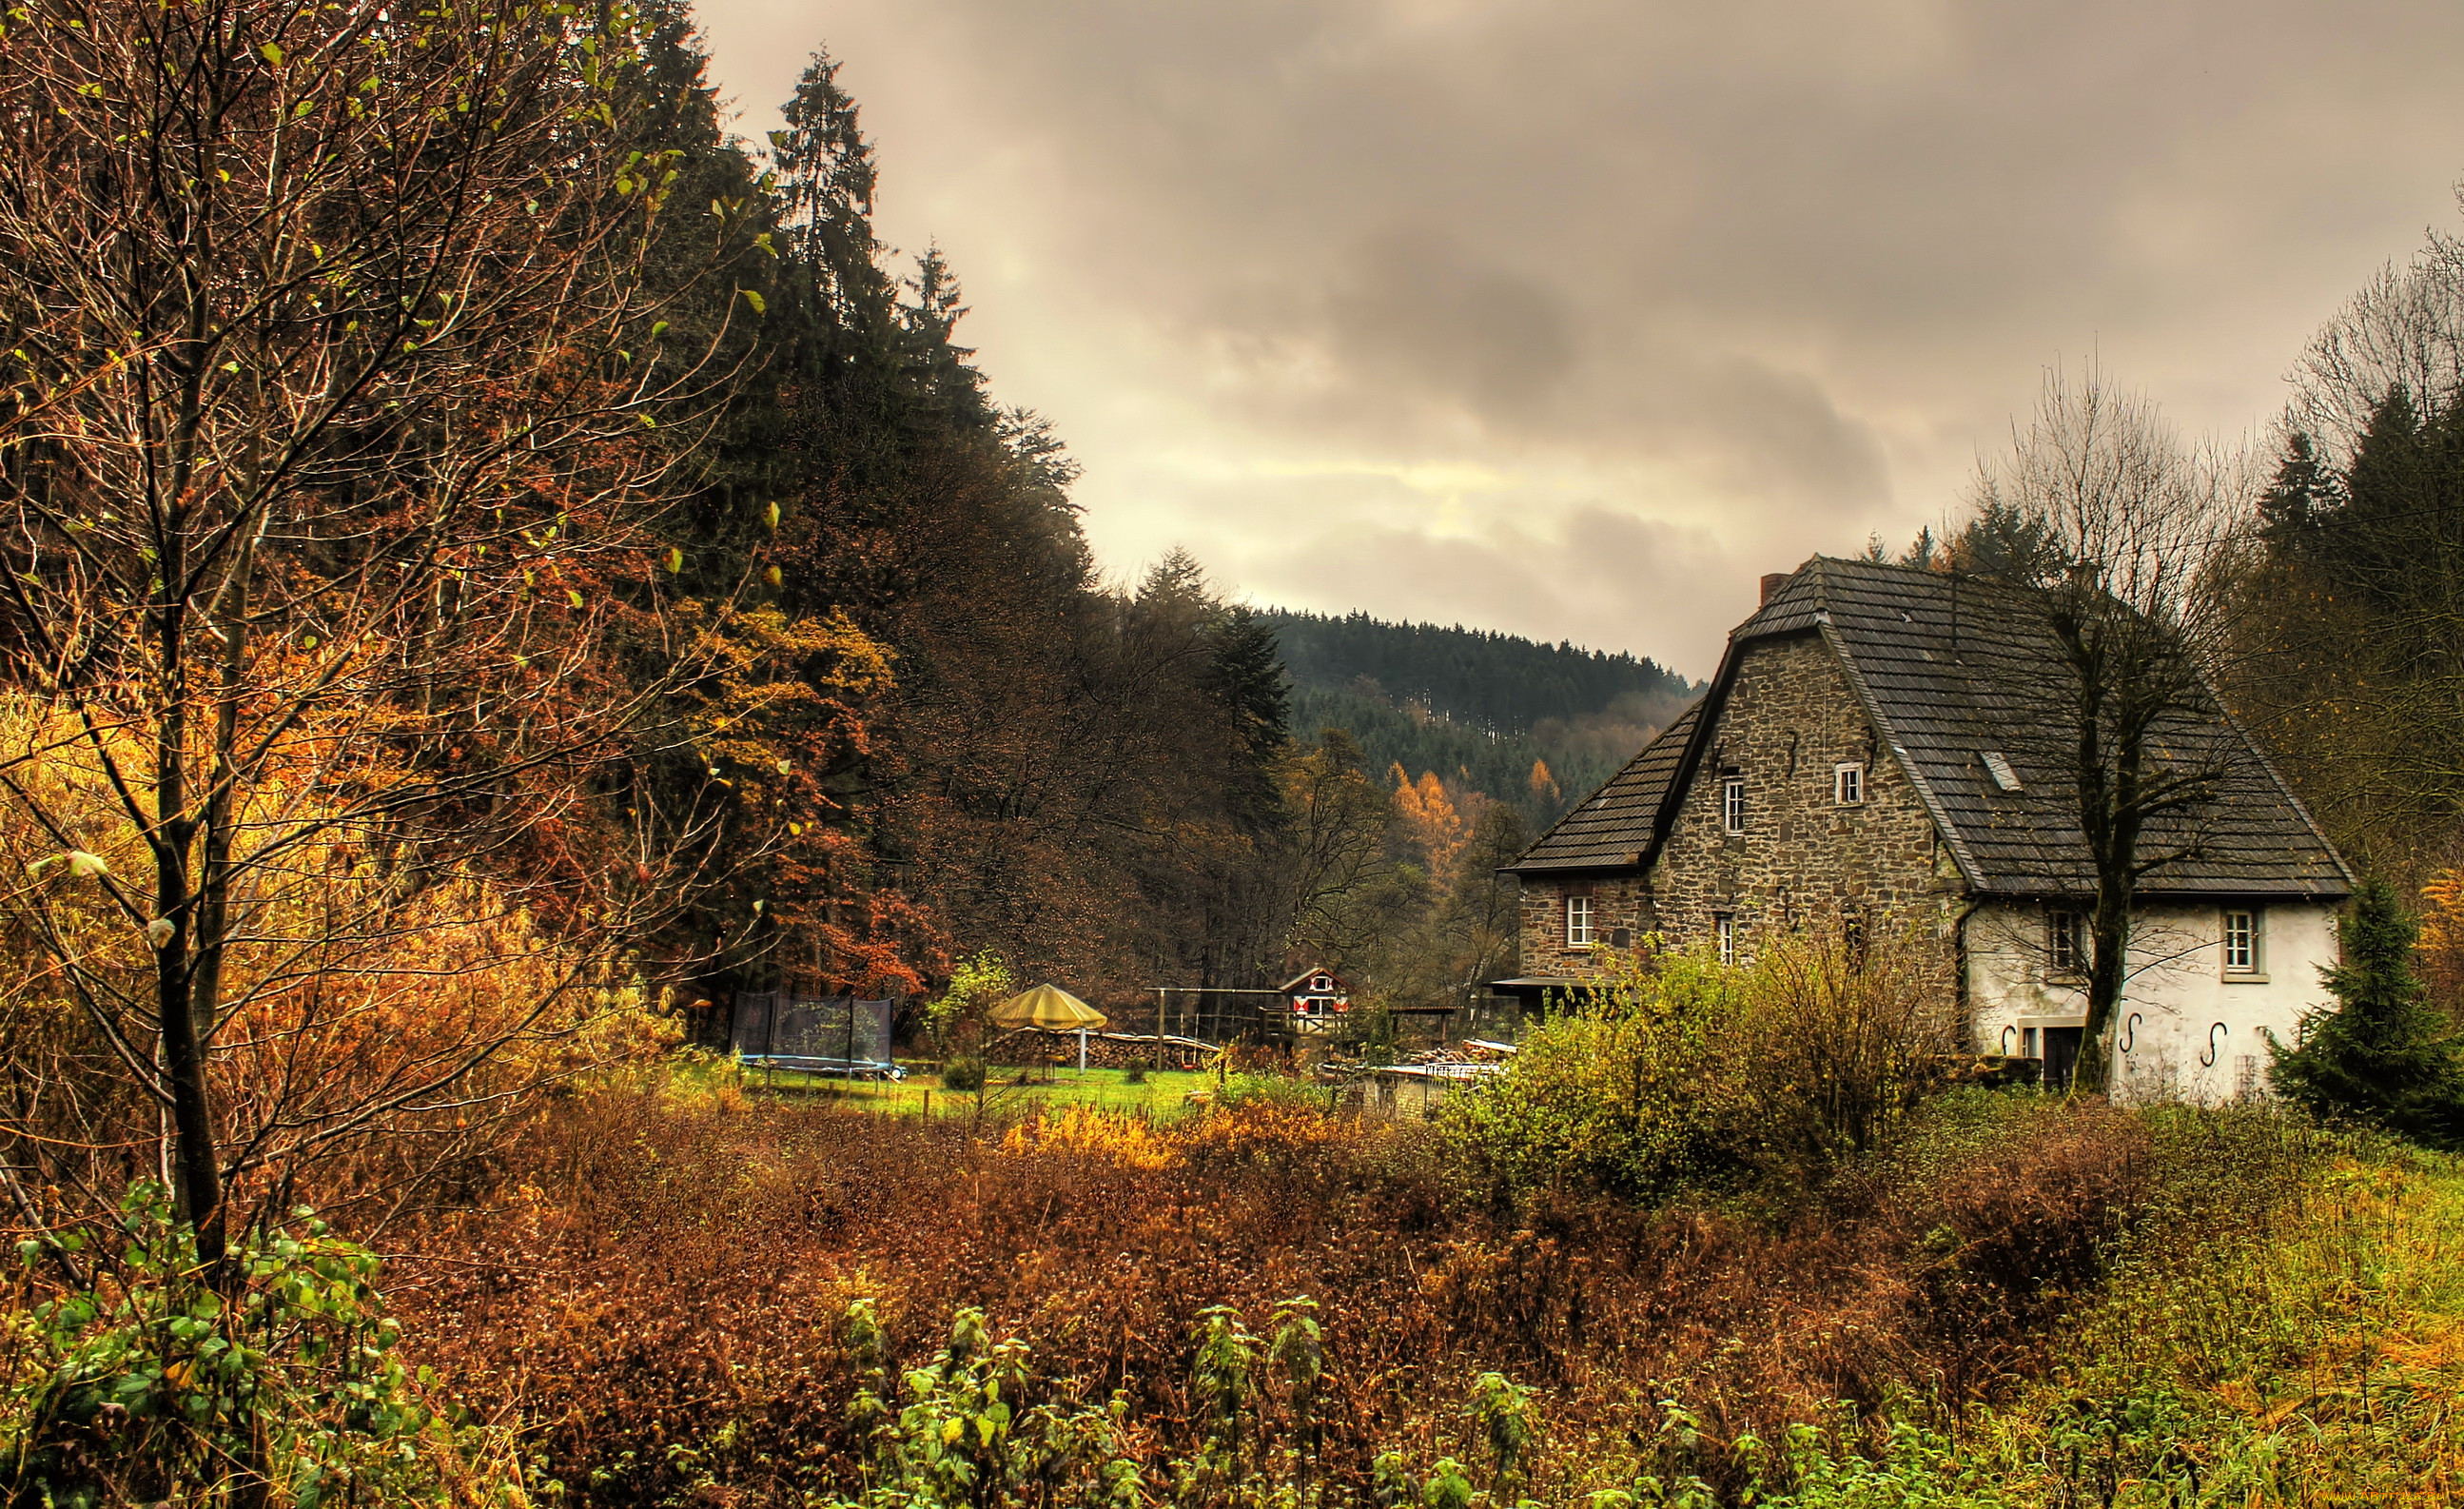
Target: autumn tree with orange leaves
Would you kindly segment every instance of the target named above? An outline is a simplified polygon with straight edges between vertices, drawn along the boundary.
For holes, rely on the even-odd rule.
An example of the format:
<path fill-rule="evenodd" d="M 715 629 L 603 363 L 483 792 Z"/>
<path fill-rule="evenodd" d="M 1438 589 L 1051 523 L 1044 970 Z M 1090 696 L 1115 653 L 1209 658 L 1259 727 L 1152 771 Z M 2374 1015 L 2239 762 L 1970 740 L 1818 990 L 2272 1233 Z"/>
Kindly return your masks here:
<path fill-rule="evenodd" d="M 0 899 L 4 922 L 82 1019 L 133 1110 L 84 1130 L 86 1151 L 161 1166 L 209 1261 L 297 1162 L 413 1118 L 484 1115 L 468 1076 L 574 1027 L 576 992 L 704 878 L 673 870 L 711 863 L 694 793 L 635 788 L 627 737 L 686 679 L 708 623 L 675 623 L 666 584 L 686 563 L 658 532 L 694 421 L 723 377 L 706 357 L 721 335 L 673 340 L 666 311 L 688 279 L 645 277 L 645 249 L 672 206 L 673 154 L 627 146 L 639 35 L 629 11 L 480 0 L 397 6 L 31 0 L 0 40 L 0 541 L 11 747 L 0 749 L 0 812 L 21 842 L 51 851 Z M 418 984 L 408 1005 L 514 962 L 531 974 L 505 1010 L 378 1064 L 367 983 Z M 10 1160 L 74 1192 L 92 1170 L 18 1134 Z M 553 889 L 526 887 L 517 855 L 544 856 Z"/>

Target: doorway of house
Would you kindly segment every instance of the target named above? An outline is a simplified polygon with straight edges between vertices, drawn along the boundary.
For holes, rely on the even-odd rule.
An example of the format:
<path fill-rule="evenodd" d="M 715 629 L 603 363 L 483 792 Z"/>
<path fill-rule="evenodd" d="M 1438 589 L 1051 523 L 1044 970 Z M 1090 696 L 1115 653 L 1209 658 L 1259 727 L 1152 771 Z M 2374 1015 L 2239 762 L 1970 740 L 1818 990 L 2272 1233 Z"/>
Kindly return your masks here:
<path fill-rule="evenodd" d="M 2067 1090 L 2071 1085 L 2083 1036 L 2083 1027 L 2053 1027 L 2042 1030 L 2043 1085 L 2047 1090 Z"/>

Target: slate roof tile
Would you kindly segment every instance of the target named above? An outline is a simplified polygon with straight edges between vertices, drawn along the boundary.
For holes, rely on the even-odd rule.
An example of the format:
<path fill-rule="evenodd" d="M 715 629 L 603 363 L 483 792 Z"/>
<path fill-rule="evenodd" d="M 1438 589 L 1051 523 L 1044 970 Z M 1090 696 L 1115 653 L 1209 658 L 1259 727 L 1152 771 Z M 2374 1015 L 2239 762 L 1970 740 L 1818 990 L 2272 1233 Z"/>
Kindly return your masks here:
<path fill-rule="evenodd" d="M 1973 890 L 1987 894 L 2077 897 L 2093 891 L 2093 872 L 2072 786 L 2057 763 L 2044 758 L 2034 713 L 2013 670 L 2045 652 L 2014 588 L 1915 568 L 1816 557 L 1788 579 L 1736 631 L 1713 688 L 1595 795 L 1544 834 L 1511 869 L 1518 873 L 1630 868 L 1645 864 L 1665 830 L 1705 731 L 1702 713 L 1724 698 L 1742 648 L 1757 638 L 1817 632 L 1837 654 L 1881 734 L 1931 810 Z M 2223 772 L 2214 800 L 2151 821 L 2140 853 L 2164 860 L 2142 880 L 2142 895 L 2342 898 L 2353 877 L 2310 817 L 2240 728 L 2213 702 L 2206 716 L 2181 715 L 2161 732 L 2160 751 L 2187 763 L 2213 762 Z M 1988 751 L 2003 755 L 2021 788 L 2005 791 L 1987 765 Z"/>
<path fill-rule="evenodd" d="M 1614 869 L 1639 865 L 1704 703 L 1699 698 L 1597 792 L 1567 812 L 1515 864 L 1517 872 Z"/>

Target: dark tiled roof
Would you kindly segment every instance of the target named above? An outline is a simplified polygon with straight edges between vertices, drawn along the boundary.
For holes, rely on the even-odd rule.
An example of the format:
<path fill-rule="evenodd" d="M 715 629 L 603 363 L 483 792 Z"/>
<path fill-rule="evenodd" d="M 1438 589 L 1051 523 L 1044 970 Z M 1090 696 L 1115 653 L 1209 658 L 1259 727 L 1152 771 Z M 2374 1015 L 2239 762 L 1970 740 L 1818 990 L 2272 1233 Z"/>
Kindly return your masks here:
<path fill-rule="evenodd" d="M 1741 648 L 1754 639 L 1812 630 L 1837 652 L 1875 723 L 1929 807 L 1973 889 L 1990 895 L 2085 895 L 2094 885 L 2073 787 L 2046 747 L 2043 712 L 2030 708 L 2023 679 L 2010 670 L 2048 652 L 2030 639 L 2042 632 L 2013 588 L 1913 568 L 1816 557 L 1786 581 L 1732 635 L 1728 655 L 1701 707 L 1724 699 Z M 2140 884 L 2147 896 L 2343 897 L 2351 877 L 2311 819 L 2236 724 L 2213 704 L 2206 715 L 2181 714 L 2160 729 L 2159 755 L 2186 766 L 2212 765 L 2224 772 L 2212 802 L 2152 819 L 2139 849 L 2144 859 L 2165 859 Z M 1544 836 L 1515 869 L 1608 868 L 1610 854 L 1646 854 L 1664 832 L 1702 740 L 1670 753 L 1674 726 L 1602 791 Z M 1643 819 L 1632 798 L 1608 803 L 1622 786 L 1651 793 L 1656 810 Z M 1989 752 L 2004 758 L 2021 789 L 2006 791 L 1987 764 Z M 1602 812 L 1574 845 L 1559 836 L 1595 807 Z"/>
<path fill-rule="evenodd" d="M 1651 835 L 1704 702 L 1699 699 L 1592 797 L 1571 810 L 1521 856 L 1512 868 L 1517 873 L 1612 869 L 1635 866 L 1650 844 Z"/>

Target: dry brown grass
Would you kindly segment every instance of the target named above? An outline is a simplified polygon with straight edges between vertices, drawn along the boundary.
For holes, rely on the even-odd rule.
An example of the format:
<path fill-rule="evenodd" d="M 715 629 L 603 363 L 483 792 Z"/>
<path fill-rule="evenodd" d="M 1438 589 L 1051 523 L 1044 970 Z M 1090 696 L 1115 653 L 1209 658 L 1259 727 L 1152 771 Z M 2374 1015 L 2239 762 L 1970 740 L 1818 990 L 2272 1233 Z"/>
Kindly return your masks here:
<path fill-rule="evenodd" d="M 1553 1446 L 1535 1488 L 1570 1494 L 1582 1471 L 1613 1471 L 1675 1397 L 1723 1438 L 1817 1415 L 1825 1401 L 1917 1393 L 1952 1405 L 1991 1395 L 2039 1365 L 2054 1321 L 2094 1288 L 2117 1241 L 2138 1225 L 2230 1221 L 2233 1210 L 2185 1195 L 2141 1118 L 2087 1103 L 1978 1098 L 1893 1161 L 1869 1164 L 1777 1219 L 1677 1208 L 1648 1212 L 1573 1191 L 1545 1193 L 1504 1219 L 1457 1200 L 1437 1143 L 1421 1129 L 1297 1123 L 1227 1111 L 1166 1158 L 1125 1158 L 1088 1135 L 972 1140 L 963 1126 L 767 1104 L 735 1112 L 650 1088 L 572 1098 L 539 1119 L 511 1194 L 488 1211 L 431 1228 L 391 1272 L 414 1348 L 473 1405 L 520 1408 L 554 1473 L 588 1503 L 648 1503 L 687 1492 L 716 1503 L 786 1503 L 854 1476 L 845 1410 L 856 1382 L 834 1327 L 851 1298 L 871 1296 L 901 1348 L 928 1346 L 958 1304 L 979 1304 L 1089 1397 L 1128 1390 L 1133 1442 L 1152 1464 L 1185 1451 L 1191 1325 L 1203 1306 L 1230 1303 L 1260 1326 L 1276 1300 L 1305 1293 L 1320 1301 L 1328 1334 L 1327 1463 L 1338 1480 L 1363 1484 L 1373 1453 L 1396 1444 L 1430 1454 L 1461 1445 L 1465 1381 L 1491 1367 L 1540 1387 Z"/>

